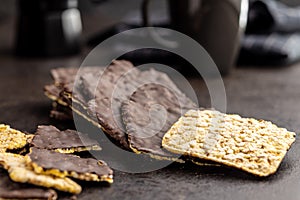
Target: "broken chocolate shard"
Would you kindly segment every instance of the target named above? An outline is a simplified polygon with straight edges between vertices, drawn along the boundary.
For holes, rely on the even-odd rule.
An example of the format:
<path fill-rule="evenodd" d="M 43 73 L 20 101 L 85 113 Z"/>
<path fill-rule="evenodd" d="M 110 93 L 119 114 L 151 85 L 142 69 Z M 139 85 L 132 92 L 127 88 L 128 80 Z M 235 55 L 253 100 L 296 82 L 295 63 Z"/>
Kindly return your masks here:
<path fill-rule="evenodd" d="M 77 156 L 69 154 L 63 154 L 48 150 L 35 148 L 34 147 L 30 149 L 30 153 L 26 156 L 27 160 L 27 163 L 33 167 L 36 173 L 41 174 L 58 176 L 59 177 L 70 177 L 82 180 L 89 181 L 93 181 L 113 183 L 113 172 L 107 165 L 104 161 L 98 160 L 91 158 L 81 158 Z"/>
<path fill-rule="evenodd" d="M 40 148 L 52 150 L 63 153 L 71 153 L 83 151 L 94 150 L 101 150 L 101 148 L 96 140 L 91 139 L 87 134 L 81 133 L 74 130 L 69 130 L 61 131 L 55 127 L 50 125 L 51 126 L 39 126 L 33 139 L 30 144 L 35 147 Z"/>

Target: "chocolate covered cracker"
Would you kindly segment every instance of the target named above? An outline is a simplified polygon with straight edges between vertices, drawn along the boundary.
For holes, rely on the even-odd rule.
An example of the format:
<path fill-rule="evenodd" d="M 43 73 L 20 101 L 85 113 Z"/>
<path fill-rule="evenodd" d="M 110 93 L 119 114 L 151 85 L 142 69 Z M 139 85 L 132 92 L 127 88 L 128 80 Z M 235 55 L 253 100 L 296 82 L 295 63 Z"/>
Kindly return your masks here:
<path fill-rule="evenodd" d="M 38 126 L 38 128 L 34 137 L 31 143 L 32 146 L 39 148 L 47 149 L 62 153 L 71 153 L 83 151 L 96 150 L 101 150 L 101 148 L 98 143 L 98 142 L 92 139 L 86 134 L 78 132 L 74 130 L 69 130 L 61 131 L 55 127 L 50 125 L 51 126 Z"/>
<path fill-rule="evenodd" d="M 119 143 L 119 145 L 125 149 L 130 150 L 124 130 L 121 119 L 120 114 L 121 99 L 127 96 L 127 92 L 122 89 L 118 88 L 117 84 L 118 85 L 122 86 L 127 83 L 121 82 L 120 81 L 124 80 L 122 77 L 126 76 L 126 73 L 135 74 L 134 77 L 138 75 L 138 70 L 130 63 L 126 61 L 114 61 L 110 66 L 106 68 L 102 75 L 99 77 L 95 77 L 91 79 L 85 79 L 88 77 L 84 76 L 82 78 L 82 87 L 86 88 L 85 95 L 89 98 L 91 98 L 88 104 L 88 116 L 94 121 L 98 122 L 104 131 L 112 138 Z M 113 98 L 114 90 L 121 91 L 121 95 L 117 95 L 118 98 Z"/>
<path fill-rule="evenodd" d="M 64 192 L 67 192 L 75 194 L 79 194 L 82 190 L 81 186 L 76 183 L 70 179 L 68 178 L 61 178 L 56 176 L 39 174 L 35 173 L 32 168 L 26 164 L 26 160 L 24 156 L 19 155 L 10 153 L 0 153 L 0 165 L 1 165 L 8 171 L 9 175 L 10 178 L 14 181 L 20 183 L 29 183 L 34 185 L 41 186 L 49 188 L 53 188 Z"/>
<path fill-rule="evenodd" d="M 101 77 L 95 93 L 95 98 L 88 102 L 88 110 L 89 116 L 96 116 L 99 123 L 110 137 L 114 139 L 125 149 L 131 149 L 129 146 L 125 128 L 121 116 L 121 106 L 123 101 L 127 101 L 132 93 L 136 91 L 140 87 L 146 84 L 153 83 L 166 87 L 173 91 L 176 95 L 187 99 L 166 74 L 153 69 L 142 71 L 137 68 L 133 68 L 132 64 L 124 61 L 114 61 L 114 63 L 107 68 Z M 189 100 L 187 106 L 194 103 Z"/>
<path fill-rule="evenodd" d="M 90 158 L 81 158 L 77 156 L 68 154 L 63 154 L 48 150 L 44 149 L 38 149 L 34 147 L 30 149 L 30 153 L 26 157 L 27 163 L 33 167 L 35 172 L 39 174 L 52 175 L 57 176 L 62 178 L 65 177 L 70 177 L 82 180 L 89 181 L 93 181 L 113 183 L 113 172 L 107 165 L 104 161 L 102 161 Z"/>
<path fill-rule="evenodd" d="M 56 119 L 61 120 L 65 120 L 73 117 L 69 113 L 73 111 L 69 108 L 72 103 L 71 98 L 72 100 L 72 96 L 75 80 L 78 75 L 79 78 L 80 74 L 95 74 L 104 70 L 100 67 L 84 67 L 79 69 L 77 68 L 59 68 L 51 70 L 51 75 L 55 83 L 44 86 L 44 92 L 47 97 L 53 101 L 65 107 L 64 111 L 61 112 L 54 107 L 50 114 L 50 116 Z M 84 101 L 83 97 L 79 94 L 74 96 L 75 102 L 80 103 L 80 106 L 84 106 L 85 99 Z M 66 114 L 62 113 L 66 110 Z M 65 95 L 62 93 L 66 93 Z"/>
<path fill-rule="evenodd" d="M 123 120 L 126 126 L 130 147 L 137 153 L 147 153 L 156 158 L 165 159 L 174 159 L 178 156 L 164 150 L 161 145 L 161 142 L 164 135 L 186 110 L 186 109 L 195 107 L 195 104 L 188 98 L 184 94 L 172 91 L 172 89 L 158 84 L 146 84 L 141 87 L 132 94 L 129 101 L 124 101 L 122 108 L 123 116 Z"/>
<path fill-rule="evenodd" d="M 91 95 L 89 91 L 93 91 L 92 85 L 85 85 L 87 82 L 84 80 L 89 80 L 89 83 L 96 84 L 98 83 L 98 80 L 104 71 L 104 67 L 82 67 L 73 78 L 73 80 L 68 82 L 63 85 L 63 89 L 60 93 L 60 98 L 70 106 L 80 107 L 80 109 L 82 109 L 86 110 L 87 106 L 87 102 L 92 98 L 95 96 L 89 96 Z"/>

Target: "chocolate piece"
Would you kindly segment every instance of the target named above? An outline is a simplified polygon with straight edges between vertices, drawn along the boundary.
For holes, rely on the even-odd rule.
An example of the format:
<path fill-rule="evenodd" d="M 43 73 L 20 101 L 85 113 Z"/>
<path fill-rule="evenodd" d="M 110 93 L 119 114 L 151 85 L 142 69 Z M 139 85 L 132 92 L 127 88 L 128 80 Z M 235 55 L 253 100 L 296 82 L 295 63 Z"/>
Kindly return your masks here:
<path fill-rule="evenodd" d="M 74 82 L 74 81 L 76 77 L 77 71 L 78 73 L 78 68 L 56 68 L 51 70 L 51 75 L 54 81 L 54 84 L 57 85 L 64 85 L 68 83 Z"/>
<path fill-rule="evenodd" d="M 50 189 L 42 188 L 38 188 L 30 185 L 12 182 L 8 176 L 3 174 L 1 177 L 0 182 L 0 199 L 7 200 L 18 199 L 23 200 L 21 199 L 25 199 L 48 200 L 56 200 L 57 198 L 57 194 L 54 190 Z"/>
<path fill-rule="evenodd" d="M 103 73 L 93 74 L 83 74 L 80 78 L 80 82 L 78 86 L 81 89 L 79 89 L 83 94 L 87 100 L 91 100 L 97 98 L 112 97 L 113 92 L 117 89 L 116 86 L 117 84 L 127 72 L 133 73 L 137 75 L 138 70 L 133 66 L 130 62 L 122 60 L 114 60 L 111 65 L 110 65 L 106 68 L 105 69 Z M 121 82 L 120 86 L 123 85 Z"/>
<path fill-rule="evenodd" d="M 31 167 L 29 167 L 26 163 L 25 157 L 17 154 L 7 153 L 0 153 L 0 165 L 2 165 L 9 173 L 9 177 L 14 181 L 20 183 L 29 183 L 34 185 L 41 186 L 49 188 L 53 188 L 58 190 L 75 194 L 79 194 L 80 193 L 82 189 L 80 185 L 68 178 L 62 178 L 55 176 L 38 174 L 33 171 Z"/>
<path fill-rule="evenodd" d="M 130 150 L 128 143 L 126 134 L 121 120 L 121 116 L 119 115 L 115 115 L 114 116 L 112 108 L 116 112 L 120 113 L 120 111 L 119 111 L 121 103 L 118 102 L 118 105 L 111 106 L 112 102 L 109 98 L 105 98 L 101 99 L 91 100 L 89 103 L 89 107 L 91 110 L 95 110 L 95 112 L 97 116 L 97 120 L 103 130 L 123 148 L 126 150 Z M 94 111 L 90 111 L 90 112 L 89 116 L 93 115 Z"/>
<path fill-rule="evenodd" d="M 84 78 L 97 77 L 101 76 L 102 72 L 103 74 L 104 68 L 102 67 L 85 67 L 78 71 L 77 76 L 78 78 L 76 83 L 72 82 L 64 85 L 63 89 L 60 93 L 60 101 L 57 102 L 60 104 L 64 104 L 65 101 L 69 108 L 92 123 L 98 127 L 99 127 L 99 125 L 95 116 L 88 116 L 87 113 L 87 103 L 89 99 L 88 95 L 86 95 L 86 90 L 88 90 L 91 88 L 82 88 L 82 83 L 83 85 Z M 96 78 L 92 79 L 93 80 Z"/>
<path fill-rule="evenodd" d="M 82 180 L 91 181 L 104 181 L 109 183 L 113 183 L 113 172 L 107 165 L 104 161 L 102 161 L 90 158 L 81 158 L 77 156 L 68 154 L 63 154 L 48 150 L 35 148 L 34 147 L 30 149 L 30 153 L 26 156 L 27 158 L 27 163 L 31 165 L 34 169 L 36 173 L 54 175 L 60 177 L 65 177 L 67 176 Z"/>
<path fill-rule="evenodd" d="M 133 66 L 130 62 L 124 61 L 113 61 L 111 65 L 102 72 L 100 71 L 91 73 L 87 73 L 83 71 L 79 72 L 79 78 L 74 86 L 73 83 L 64 84 L 64 91 L 60 93 L 60 98 L 70 106 L 70 108 L 78 114 L 102 129 L 123 148 L 127 150 L 131 150 L 129 146 L 125 128 L 124 127 L 121 116 L 121 110 L 120 110 L 122 102 L 128 100 L 131 94 L 142 85 L 150 83 L 154 83 L 162 85 L 172 90 L 176 96 L 182 96 L 182 98 L 186 98 L 166 74 L 152 69 L 145 71 L 141 71 Z M 59 80 L 64 80 L 66 83 L 66 77 Z M 53 77 L 58 77 L 58 75 L 53 75 Z"/>
<path fill-rule="evenodd" d="M 169 129 L 178 119 L 181 115 L 185 113 L 186 109 L 195 107 L 195 104 L 183 94 L 177 94 L 170 89 L 158 84 L 146 84 L 141 87 L 131 95 L 130 100 L 124 102 L 122 106 L 123 120 L 126 126 L 130 146 L 136 153 L 147 153 L 151 155 L 160 156 L 162 160 L 179 156 L 170 153 L 164 150 L 161 145 L 161 142 L 164 135 Z"/>
<path fill-rule="evenodd" d="M 47 97 L 53 101 L 58 101 L 58 100 L 60 97 L 60 92 L 61 92 L 63 88 L 60 86 L 56 86 L 58 85 L 50 84 L 52 85 L 48 85 L 44 86 L 44 92 Z"/>
<path fill-rule="evenodd" d="M 74 130 L 69 130 L 61 131 L 55 127 L 53 126 L 38 126 L 38 128 L 34 137 L 31 143 L 32 146 L 45 149 L 54 150 L 58 152 L 65 153 L 71 153 L 83 151 L 94 150 L 101 150 L 100 146 L 99 146 L 98 142 L 92 139 L 86 134 L 81 133 Z"/>
<path fill-rule="evenodd" d="M 106 133 L 112 138 L 116 140 L 124 149 L 130 150 L 124 130 L 121 119 L 119 110 L 120 108 L 121 102 L 115 101 L 117 103 L 112 108 L 111 100 L 115 89 L 117 84 L 127 72 L 132 72 L 137 75 L 138 71 L 132 64 L 126 61 L 114 61 L 109 67 L 107 67 L 101 76 L 82 76 L 81 83 L 82 91 L 86 91 L 85 92 L 86 97 L 91 99 L 88 103 L 88 116 L 94 121 L 98 121 L 101 126 Z M 119 113 L 119 116 L 114 117 L 114 113 Z M 94 101 L 93 97 L 96 98 L 98 99 Z M 119 84 L 123 86 L 123 83 Z"/>
<path fill-rule="evenodd" d="M 49 98 L 54 101 L 58 101 L 60 98 L 60 94 L 63 90 L 65 85 L 72 83 L 75 81 L 78 70 L 77 68 L 58 68 L 56 69 L 52 69 L 51 71 L 51 75 L 54 81 L 54 84 L 48 85 L 47 84 L 44 88 L 45 95 Z M 66 106 L 66 103 L 62 104 Z"/>
<path fill-rule="evenodd" d="M 88 106 L 89 116 L 97 116 L 98 121 L 108 135 L 112 138 L 119 142 L 122 147 L 129 150 L 129 146 L 127 138 L 126 131 L 123 124 L 121 116 L 121 106 L 122 102 L 128 100 L 130 96 L 136 89 L 145 84 L 152 83 L 159 84 L 171 89 L 177 96 L 184 96 L 181 98 L 186 98 L 166 74 L 152 69 L 144 71 L 134 68 L 126 62 L 115 61 L 116 64 L 114 64 L 108 67 L 103 74 L 99 82 L 99 84 L 96 90 L 95 89 L 91 90 L 94 91 L 96 98 L 88 102 Z M 192 101 L 187 102 L 192 104 Z"/>
<path fill-rule="evenodd" d="M 92 66 L 86 66 L 79 69 L 80 68 L 60 68 L 52 69 L 51 71 L 51 75 L 54 80 L 54 84 L 57 85 L 61 85 L 63 86 L 70 83 L 74 83 L 75 80 L 78 75 L 79 72 L 79 74 L 92 73 L 96 73 L 104 67 Z"/>
<path fill-rule="evenodd" d="M 54 84 L 44 86 L 44 92 L 47 97 L 52 100 L 65 107 L 69 107 L 72 103 L 72 101 L 71 101 L 74 85 L 74 80 L 75 82 L 77 75 L 79 78 L 81 74 L 95 74 L 103 72 L 103 68 L 99 67 L 84 67 L 79 69 L 75 68 L 59 68 L 51 70 L 51 74 L 54 80 Z M 68 120 L 70 117 L 72 120 L 72 115 L 69 115 L 70 109 L 66 109 L 61 112 L 54 107 L 50 114 L 51 117 L 61 120 Z M 85 102 L 85 101 L 81 95 L 80 97 L 80 93 L 76 93 L 74 96 L 80 104 L 80 106 L 81 106 L 85 105 L 81 102 Z M 66 96 L 60 93 L 65 92 L 69 94 L 70 98 L 66 98 Z M 67 114 L 64 115 L 63 112 Z"/>
<path fill-rule="evenodd" d="M 68 105 L 72 105 L 73 102 L 78 103 L 80 107 L 86 108 L 86 105 L 89 100 L 95 96 L 89 96 L 93 94 L 93 86 L 91 85 L 86 86 L 82 87 L 87 83 L 97 84 L 98 82 L 99 76 L 100 78 L 104 71 L 104 67 L 82 67 L 77 73 L 73 80 L 63 85 L 63 90 L 60 94 L 60 97 L 67 102 L 68 102 Z M 86 81 L 84 80 L 88 80 L 88 82 Z M 74 82 L 77 81 L 76 83 Z"/>
<path fill-rule="evenodd" d="M 96 112 L 92 111 L 87 114 L 87 110 L 91 111 L 91 109 L 87 108 L 88 104 L 88 101 L 93 99 L 96 95 L 101 98 L 111 98 L 116 83 L 122 75 L 132 69 L 135 69 L 131 63 L 126 61 L 113 61 L 111 65 L 103 72 L 105 68 L 97 68 L 85 67 L 78 71 L 70 68 L 69 69 L 59 68 L 51 71 L 52 76 L 56 84 L 52 86 L 45 86 L 45 93 L 50 99 L 59 101 L 58 103 L 66 106 L 67 105 L 74 111 L 78 114 L 94 124 L 95 125 L 102 128 L 97 121 Z M 124 148 L 129 150 L 127 140 L 123 132 L 121 132 L 122 135 L 120 140 L 117 135 L 117 141 L 121 141 L 121 144 Z M 55 109 L 51 112 L 54 117 L 66 117 L 58 112 L 57 113 Z M 79 78 L 77 80 L 78 82 L 74 85 L 75 78 L 76 74 Z M 57 96 L 59 92 L 59 98 Z M 89 105 L 93 105 L 90 102 Z M 108 129 L 110 127 L 105 127 Z"/>

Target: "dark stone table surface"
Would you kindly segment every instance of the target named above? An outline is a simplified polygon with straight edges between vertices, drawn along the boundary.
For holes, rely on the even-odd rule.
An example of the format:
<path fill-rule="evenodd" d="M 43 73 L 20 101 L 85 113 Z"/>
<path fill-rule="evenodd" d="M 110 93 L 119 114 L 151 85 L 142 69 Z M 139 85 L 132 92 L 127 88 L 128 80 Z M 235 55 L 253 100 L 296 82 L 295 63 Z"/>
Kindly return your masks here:
<path fill-rule="evenodd" d="M 165 168 L 153 172 L 138 174 L 131 174 L 115 171 L 115 181 L 109 188 L 96 184 L 89 184 L 85 186 L 83 192 L 77 197 L 82 200 L 99 199 L 117 199 L 121 200 L 146 199 L 169 199 L 188 200 L 192 199 L 215 200 L 263 200 L 267 199 L 278 200 L 286 199 L 293 200 L 300 199 L 300 142 L 298 137 L 282 163 L 277 173 L 269 177 L 260 179 L 235 170 L 215 167 L 201 167 L 190 165 L 173 164 Z M 49 71 L 53 68 L 67 66 L 79 66 L 83 59 L 85 54 L 63 58 L 53 58 L 23 59 L 14 57 L 11 52 L 11 43 L 13 36 L 6 29 L 12 25 L 0 25 L 0 41 L 1 45 L 0 54 L 0 123 L 8 124 L 17 129 L 28 132 L 34 132 L 37 126 L 41 124 L 54 124 L 61 128 L 68 128 L 73 126 L 49 118 L 49 112 L 51 108 L 51 103 L 43 94 L 43 86 L 51 81 Z M 234 69 L 230 75 L 224 78 L 227 97 L 227 112 L 232 113 L 237 113 L 243 116 L 260 118 L 270 120 L 277 124 L 295 132 L 299 133 L 300 121 L 300 63 L 291 66 L 281 67 L 241 67 Z M 210 100 L 203 81 L 191 77 L 190 80 L 198 96 L 201 106 L 210 107 Z M 5 174 L 2 170 L 0 176 Z"/>
<path fill-rule="evenodd" d="M 204 199 L 214 200 L 225 199 L 231 200 L 250 199 L 270 199 L 275 200 L 300 198 L 300 161 L 299 156 L 300 144 L 298 137 L 296 142 L 288 153 L 276 174 L 268 178 L 258 179 L 246 174 L 230 169 L 199 167 L 191 165 L 183 166 L 175 164 L 154 172 L 139 174 L 129 174 L 115 171 L 115 183 L 108 187 L 89 184 L 78 197 L 78 199 Z M 227 96 L 228 112 L 233 113 L 238 113 L 244 116 L 260 118 L 270 120 L 293 131 L 299 132 L 300 122 L 300 77 L 300 64 L 279 68 L 263 68 L 251 67 L 234 69 L 231 74 L 224 79 Z M 0 54 L 0 123 L 5 123 L 23 131 L 34 132 L 38 124 L 54 124 L 61 128 L 67 128 L 71 125 L 48 118 L 51 105 L 50 101 L 43 94 L 43 85 L 52 82 L 49 73 L 51 68 L 66 66 L 79 66 L 82 56 L 77 56 L 66 58 L 44 59 L 19 59 L 9 54 Z M 191 82 L 195 88 L 201 105 L 209 107 L 210 101 L 203 82 L 199 79 L 191 78 Z"/>

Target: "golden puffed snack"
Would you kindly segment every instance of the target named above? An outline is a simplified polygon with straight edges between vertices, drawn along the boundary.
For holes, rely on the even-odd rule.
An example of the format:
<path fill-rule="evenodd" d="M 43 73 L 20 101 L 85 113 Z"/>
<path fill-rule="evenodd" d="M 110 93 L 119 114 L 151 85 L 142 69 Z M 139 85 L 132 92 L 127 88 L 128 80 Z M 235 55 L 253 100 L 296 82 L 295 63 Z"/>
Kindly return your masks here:
<path fill-rule="evenodd" d="M 162 146 L 171 152 L 211 161 L 240 169 L 258 176 L 268 176 L 276 172 L 287 151 L 295 140 L 296 133 L 288 131 L 284 128 L 280 128 L 270 122 L 262 120 L 258 120 L 251 118 L 243 118 L 238 115 L 230 114 L 224 114 L 220 112 L 212 110 L 190 110 L 175 123 L 162 139 Z"/>
<path fill-rule="evenodd" d="M 33 169 L 26 165 L 26 162 L 25 157 L 17 154 L 9 153 L 0 153 L 0 165 L 2 165 L 8 172 L 11 179 L 16 182 L 25 183 L 29 183 L 34 185 L 41 186 L 49 188 L 53 188 L 64 192 L 70 192 L 68 193 L 78 194 L 80 193 L 82 189 L 80 185 L 68 178 L 62 178 L 49 175 L 44 175 L 38 174 L 33 171 Z"/>
<path fill-rule="evenodd" d="M 14 129 L 10 128 L 10 126 L 8 125 L 0 124 L 0 152 L 5 152 L 8 150 L 20 149 L 26 146 L 28 141 L 32 139 L 33 135 L 26 135 L 26 134 Z"/>

